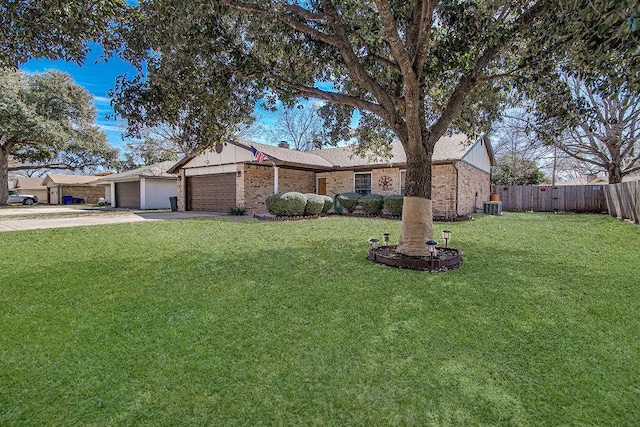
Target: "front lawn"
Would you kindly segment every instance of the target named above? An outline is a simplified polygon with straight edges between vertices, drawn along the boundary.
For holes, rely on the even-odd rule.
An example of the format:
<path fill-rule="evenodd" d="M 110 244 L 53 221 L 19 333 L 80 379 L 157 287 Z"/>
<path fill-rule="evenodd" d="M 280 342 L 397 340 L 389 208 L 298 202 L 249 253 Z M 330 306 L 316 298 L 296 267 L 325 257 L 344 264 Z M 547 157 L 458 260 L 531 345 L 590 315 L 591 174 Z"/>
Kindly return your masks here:
<path fill-rule="evenodd" d="M 465 251 L 463 268 L 443 274 L 394 269 L 366 261 L 367 239 L 389 231 L 395 243 L 400 230 L 399 221 L 337 217 L 297 222 L 230 221 L 222 219 L 195 219 L 0 233 L 0 425 L 515 425 L 519 426 L 592 425 L 634 426 L 640 418 L 640 228 L 605 216 L 583 215 L 506 214 L 500 217 L 482 216 L 464 223 L 436 223 L 436 241 L 443 227 L 452 231 L 452 245 Z"/>

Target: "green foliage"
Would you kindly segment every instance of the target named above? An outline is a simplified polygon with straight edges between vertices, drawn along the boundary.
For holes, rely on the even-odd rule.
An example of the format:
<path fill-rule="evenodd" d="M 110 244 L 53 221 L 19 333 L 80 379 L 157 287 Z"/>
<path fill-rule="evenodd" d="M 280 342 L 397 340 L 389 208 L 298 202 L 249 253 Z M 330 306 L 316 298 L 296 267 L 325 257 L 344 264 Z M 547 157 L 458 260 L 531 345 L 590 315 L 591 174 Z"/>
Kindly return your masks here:
<path fill-rule="evenodd" d="M 307 193 L 309 194 L 305 194 L 307 201 L 304 213 L 304 215 L 311 216 L 320 214 L 323 210 L 325 203 L 324 197 L 311 193 Z"/>
<path fill-rule="evenodd" d="M 544 183 L 545 179 L 544 173 L 540 170 L 534 160 L 527 159 L 520 157 L 515 158 L 510 155 L 506 155 L 499 158 L 496 165 L 492 170 L 491 179 L 491 183 L 497 185 L 538 185 Z"/>
<path fill-rule="evenodd" d="M 266 203 L 267 208 L 270 213 L 277 216 L 302 216 L 305 214 L 305 210 L 307 203 L 307 198 L 304 194 L 296 192 L 289 192 L 285 193 L 278 193 L 268 197 Z"/>
<path fill-rule="evenodd" d="M 384 196 L 375 194 L 368 194 L 370 195 L 361 196 L 358 202 L 358 204 L 362 207 L 366 214 L 371 215 L 378 215 L 382 212 Z"/>
<path fill-rule="evenodd" d="M 263 108 L 275 109 L 279 100 L 290 107 L 300 98 L 316 98 L 326 102 L 319 114 L 325 119 L 324 135 L 332 142 L 356 140 L 363 149 L 374 145 L 380 153 L 391 137 L 401 140 L 407 159 L 405 196 L 431 199 L 432 152 L 437 141 L 448 132 L 463 132 L 472 137 L 488 131 L 518 83 L 532 81 L 531 87 L 539 86 L 549 73 L 571 57 L 578 40 L 586 44 L 604 37 L 605 42 L 593 61 L 595 69 L 601 67 L 602 55 L 625 55 L 622 68 L 631 70 L 613 81 L 637 80 L 637 63 L 628 53 L 637 56 L 637 14 L 630 0 L 598 0 L 596 9 L 586 1 L 541 0 L 511 3 L 501 0 L 473 1 L 445 0 L 440 2 L 380 0 L 309 1 L 301 2 L 270 1 L 258 2 L 193 0 L 176 5 L 175 0 L 138 1 L 136 18 L 131 20 L 122 33 L 124 58 L 131 59 L 140 71 L 133 79 L 121 78 L 113 95 L 117 110 L 135 126 L 167 122 L 185 129 L 204 147 L 220 140 L 244 120 L 251 120 L 254 107 L 260 99 Z M 429 229 L 429 220 L 406 214 L 403 220 L 411 222 L 417 238 Z M 354 113 L 359 115 L 358 127 L 352 132 Z M 581 49 L 578 56 L 590 58 L 589 49 Z"/>
<path fill-rule="evenodd" d="M 238 216 L 242 216 L 246 215 L 247 211 L 248 210 L 244 207 L 240 206 L 234 206 L 236 207 L 232 207 L 228 208 L 227 212 L 229 215 Z"/>
<path fill-rule="evenodd" d="M 0 32 L 0 68 L 14 68 L 32 58 L 61 59 L 81 63 L 89 50 L 88 42 L 101 42 L 108 50 L 113 44 L 106 30 L 116 25 L 116 19 L 122 19 L 127 9 L 127 3 L 123 0 L 68 0 L 63 2 L 51 1 L 24 1 L 0 1 L 0 13 L 3 31 Z"/>
<path fill-rule="evenodd" d="M 343 193 L 339 194 L 337 198 L 342 206 L 347 212 L 351 213 L 355 210 L 358 205 L 358 202 L 362 195 L 358 193 L 352 192 Z"/>
<path fill-rule="evenodd" d="M 403 200 L 403 195 L 390 195 L 384 197 L 384 207 L 387 212 L 391 215 L 400 217 L 402 216 Z"/>
<path fill-rule="evenodd" d="M 330 196 L 324 195 L 320 197 L 322 197 L 324 202 L 322 210 L 323 213 L 327 213 L 333 206 L 333 200 Z"/>
<path fill-rule="evenodd" d="M 105 133 L 95 124 L 96 116 L 96 109 L 92 102 L 92 96 L 83 88 L 77 85 L 68 74 L 53 70 L 42 74 L 28 74 L 0 68 L 0 204 L 6 204 L 8 172 L 17 168 L 40 169 L 60 169 L 73 170 L 94 169 L 100 166 L 110 166 L 117 154 L 117 150 L 109 145 Z M 7 167 L 7 159 L 9 155 L 18 163 L 23 165 Z"/>
<path fill-rule="evenodd" d="M 280 198 L 284 193 L 278 192 L 280 193 L 275 193 L 267 197 L 265 201 L 266 208 L 269 213 L 273 215 L 276 215 L 277 203 Z"/>

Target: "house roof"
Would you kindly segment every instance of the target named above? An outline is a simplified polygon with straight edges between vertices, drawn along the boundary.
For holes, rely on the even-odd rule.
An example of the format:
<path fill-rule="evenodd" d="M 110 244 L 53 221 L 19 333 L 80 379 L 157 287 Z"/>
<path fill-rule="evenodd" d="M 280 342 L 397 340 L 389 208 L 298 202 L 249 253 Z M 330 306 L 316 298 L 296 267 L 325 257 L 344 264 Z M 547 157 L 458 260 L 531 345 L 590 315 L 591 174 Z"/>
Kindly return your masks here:
<path fill-rule="evenodd" d="M 50 174 L 45 177 L 43 181 L 43 185 L 49 186 L 49 184 L 58 185 L 85 185 L 92 184 L 103 176 L 83 175 L 76 175 L 54 174 Z"/>
<path fill-rule="evenodd" d="M 608 184 L 609 180 L 607 176 L 599 176 L 595 177 L 591 176 L 584 176 L 561 182 L 554 184 L 557 186 L 585 185 L 599 185 Z M 640 175 L 628 175 L 622 178 L 622 182 L 628 182 L 633 181 L 640 180 Z"/>
<path fill-rule="evenodd" d="M 28 189 L 29 190 L 46 190 L 46 186 L 43 183 L 43 179 L 40 177 L 17 177 L 16 180 L 16 188 L 20 188 L 22 190 Z"/>
<path fill-rule="evenodd" d="M 308 169 L 317 170 L 367 168 L 374 166 L 401 165 L 406 164 L 406 156 L 401 143 L 397 139 L 391 145 L 391 158 L 385 159 L 373 156 L 367 158 L 354 154 L 352 146 L 340 147 L 309 151 L 300 151 L 264 144 L 245 141 L 230 141 L 230 143 L 248 150 L 252 146 L 266 155 L 271 162 L 278 166 L 290 166 Z M 467 154 L 477 141 L 470 140 L 465 134 L 457 134 L 440 138 L 435 146 L 432 159 L 434 163 L 441 163 L 460 160 Z M 189 156 L 174 164 L 167 172 L 175 173 L 196 156 Z M 486 145 L 493 165 L 493 155 L 490 144 Z"/>
<path fill-rule="evenodd" d="M 343 147 L 318 150 L 310 152 L 325 159 L 335 168 L 354 168 L 367 166 L 384 165 L 394 164 L 392 165 L 406 164 L 406 156 L 404 150 L 400 141 L 396 140 L 392 142 L 391 153 L 391 157 L 387 159 L 373 157 L 367 158 L 354 154 L 352 147 Z M 436 163 L 459 160 L 465 155 L 473 144 L 473 141 L 469 140 L 467 136 L 462 134 L 458 134 L 451 136 L 444 136 L 438 140 L 435 146 L 432 161 Z"/>
<path fill-rule="evenodd" d="M 97 184 L 107 184 L 116 181 L 130 181 L 142 178 L 154 178 L 177 179 L 177 175 L 166 172 L 173 167 L 176 162 L 172 161 L 166 161 L 150 165 L 149 165 L 123 172 L 110 175 L 103 177 L 94 183 Z"/>

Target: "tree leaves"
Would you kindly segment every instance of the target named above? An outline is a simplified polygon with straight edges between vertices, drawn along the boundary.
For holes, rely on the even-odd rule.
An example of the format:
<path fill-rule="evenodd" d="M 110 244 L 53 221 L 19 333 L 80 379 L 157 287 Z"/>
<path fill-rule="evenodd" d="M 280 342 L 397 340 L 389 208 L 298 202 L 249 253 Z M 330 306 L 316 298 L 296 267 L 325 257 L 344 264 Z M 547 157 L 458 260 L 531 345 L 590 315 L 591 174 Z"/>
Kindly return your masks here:
<path fill-rule="evenodd" d="M 25 74 L 14 70 L 0 69 L 0 155 L 6 159 L 9 155 L 22 164 L 11 169 L 25 169 L 50 168 L 80 170 L 106 164 L 116 158 L 117 150 L 109 145 L 105 134 L 95 125 L 96 109 L 92 102 L 92 96 L 83 88 L 75 84 L 68 74 L 53 70 L 43 74 Z M 0 170 L 0 204 L 6 203 L 8 169 Z"/>
<path fill-rule="evenodd" d="M 0 67 L 15 68 L 32 58 L 63 59 L 69 61 L 82 62 L 88 50 L 88 41 L 101 42 L 108 50 L 112 45 L 113 40 L 108 37 L 107 29 L 115 25 L 115 19 L 123 14 L 127 7 L 125 0 L 81 0 L 57 1 L 20 0 L 0 2 Z"/>

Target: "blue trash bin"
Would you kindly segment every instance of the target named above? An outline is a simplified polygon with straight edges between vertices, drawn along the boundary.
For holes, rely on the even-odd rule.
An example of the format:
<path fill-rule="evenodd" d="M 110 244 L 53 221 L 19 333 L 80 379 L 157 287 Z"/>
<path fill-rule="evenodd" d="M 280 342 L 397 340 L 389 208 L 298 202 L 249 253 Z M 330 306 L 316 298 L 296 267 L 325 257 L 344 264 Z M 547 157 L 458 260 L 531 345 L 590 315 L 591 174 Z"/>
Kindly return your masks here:
<path fill-rule="evenodd" d="M 63 204 L 65 205 L 69 205 L 73 203 L 73 196 L 63 196 Z"/>

